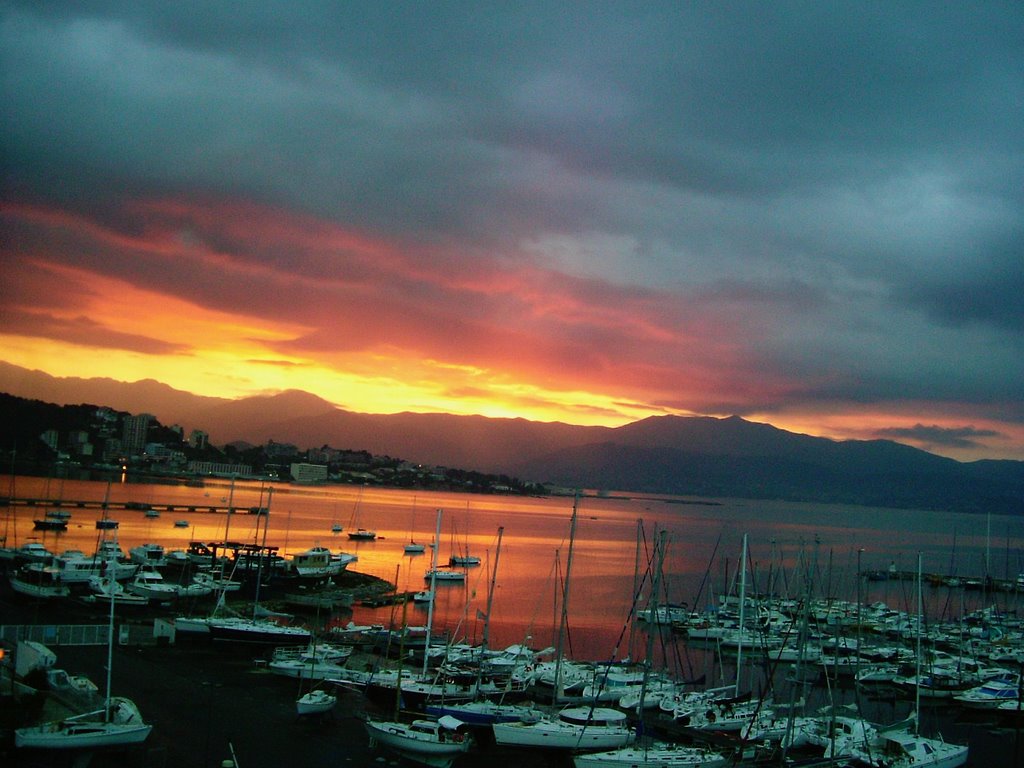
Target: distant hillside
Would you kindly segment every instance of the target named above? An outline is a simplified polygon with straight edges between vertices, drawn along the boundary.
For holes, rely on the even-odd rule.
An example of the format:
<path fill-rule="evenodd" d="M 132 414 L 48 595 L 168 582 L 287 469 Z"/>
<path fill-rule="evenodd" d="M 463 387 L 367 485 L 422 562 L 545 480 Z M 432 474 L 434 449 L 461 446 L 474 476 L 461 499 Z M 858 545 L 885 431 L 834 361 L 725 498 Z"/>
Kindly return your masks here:
<path fill-rule="evenodd" d="M 1021 513 L 1024 509 L 1024 461 L 983 461 L 965 464 L 890 441 L 837 441 L 797 434 L 738 418 L 653 417 L 614 429 L 521 420 L 435 414 L 372 415 L 345 411 L 309 393 L 295 391 L 234 401 L 194 396 L 149 380 L 130 384 L 94 379 L 62 379 L 0 363 L 0 391 L 61 404 L 91 402 L 120 410 L 153 413 L 162 423 L 206 430 L 218 446 L 239 440 L 258 445 L 271 441 L 293 443 L 302 449 L 327 445 L 456 468 L 514 475 L 523 479 L 564 485 L 687 495 L 780 499 L 980 512 Z"/>

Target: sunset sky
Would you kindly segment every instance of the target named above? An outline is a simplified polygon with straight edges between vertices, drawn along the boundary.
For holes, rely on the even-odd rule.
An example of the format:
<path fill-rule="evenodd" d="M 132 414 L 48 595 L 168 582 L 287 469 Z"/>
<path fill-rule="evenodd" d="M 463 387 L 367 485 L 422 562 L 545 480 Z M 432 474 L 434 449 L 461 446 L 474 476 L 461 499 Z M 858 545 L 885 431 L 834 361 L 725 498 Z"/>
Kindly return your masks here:
<path fill-rule="evenodd" d="M 1024 458 L 1024 3 L 353 2 L 0 2 L 0 150 L 3 165 L 0 231 L 0 360 L 59 376 L 155 379 L 179 389 L 223 398 L 301 388 L 355 412 L 439 411 L 613 426 L 658 414 L 738 415 L 791 430 L 838 438 L 890 438 L 956 458 Z"/>

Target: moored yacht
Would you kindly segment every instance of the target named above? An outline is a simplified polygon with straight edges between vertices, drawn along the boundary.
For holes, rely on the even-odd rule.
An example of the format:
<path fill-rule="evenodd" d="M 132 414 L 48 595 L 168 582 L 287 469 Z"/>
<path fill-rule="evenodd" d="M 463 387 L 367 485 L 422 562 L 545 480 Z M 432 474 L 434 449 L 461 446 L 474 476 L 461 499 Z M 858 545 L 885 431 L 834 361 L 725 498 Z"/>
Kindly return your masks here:
<path fill-rule="evenodd" d="M 471 738 L 457 729 L 464 724 L 454 718 L 443 717 L 438 720 L 417 719 L 409 723 L 394 721 L 380 721 L 368 719 L 364 723 L 372 745 L 380 744 L 411 761 L 436 768 L 449 768 L 458 756 L 468 751 L 471 744 Z"/>
<path fill-rule="evenodd" d="M 162 567 L 167 565 L 167 561 L 164 548 L 163 546 L 157 543 L 144 543 L 129 549 L 129 560 L 134 563 L 147 566 L 156 567 Z"/>
<path fill-rule="evenodd" d="M 544 718 L 536 722 L 495 723 L 491 727 L 498 745 L 580 750 L 607 750 L 623 747 L 633 742 L 635 735 L 633 730 L 628 724 L 626 714 L 616 709 L 601 707 L 578 706 L 565 708 L 554 717 Z"/>

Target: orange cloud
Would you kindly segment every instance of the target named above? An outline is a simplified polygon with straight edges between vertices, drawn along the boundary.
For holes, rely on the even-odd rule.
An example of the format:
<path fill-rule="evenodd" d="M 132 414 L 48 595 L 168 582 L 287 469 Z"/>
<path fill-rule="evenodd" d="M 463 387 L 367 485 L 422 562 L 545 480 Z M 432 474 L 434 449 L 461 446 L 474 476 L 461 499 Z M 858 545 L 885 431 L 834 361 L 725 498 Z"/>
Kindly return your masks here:
<path fill-rule="evenodd" d="M 736 404 L 781 400 L 807 386 L 804 380 L 771 370 L 750 353 L 770 324 L 756 309 L 721 296 L 701 298 L 580 278 L 541 268 L 528 256 L 514 253 L 484 254 L 456 245 L 412 243 L 351 230 L 321 219 L 248 202 L 211 198 L 130 199 L 119 206 L 83 212 L 29 205 L 6 205 L 1 212 L 10 240 L 8 290 L 0 300 L 4 316 L 0 332 L 17 365 L 29 363 L 57 375 L 89 375 L 94 368 L 116 378 L 157 377 L 174 386 L 224 397 L 283 389 L 306 389 L 354 410 L 389 412 L 404 410 L 443 411 L 615 425 L 660 413 L 731 413 Z M 103 349 L 102 365 L 87 353 Z"/>

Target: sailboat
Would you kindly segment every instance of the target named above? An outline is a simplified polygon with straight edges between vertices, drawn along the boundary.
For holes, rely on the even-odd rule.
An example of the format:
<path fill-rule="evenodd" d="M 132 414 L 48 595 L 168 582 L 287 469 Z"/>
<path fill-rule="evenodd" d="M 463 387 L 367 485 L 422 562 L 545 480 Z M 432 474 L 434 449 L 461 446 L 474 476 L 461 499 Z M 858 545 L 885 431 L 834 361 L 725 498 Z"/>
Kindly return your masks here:
<path fill-rule="evenodd" d="M 149 737 L 153 726 L 144 722 L 136 705 L 128 697 L 111 697 L 111 676 L 112 672 L 115 600 L 111 599 L 109 612 L 106 700 L 103 709 L 47 723 L 15 730 L 15 746 L 19 748 L 52 749 L 75 749 L 130 745 L 142 743 Z"/>
<path fill-rule="evenodd" d="M 364 723 L 370 738 L 371 746 L 381 744 L 411 761 L 436 768 L 449 768 L 458 756 L 469 750 L 471 738 L 459 730 L 465 723 L 447 715 L 436 720 L 416 719 L 408 723 L 397 720 L 398 701 L 406 690 L 400 669 L 395 681 L 396 719 L 384 721 L 367 718 Z M 433 616 L 433 604 L 431 600 L 428 610 L 426 645 L 424 649 L 424 674 L 427 664 Z M 437 514 L 435 542 L 440 534 L 442 510 L 438 509 Z M 404 631 L 402 637 L 403 646 L 400 650 L 400 658 L 404 656 Z M 435 547 L 432 565 L 436 566 L 437 551 Z M 431 590 L 436 586 L 431 579 Z"/>
<path fill-rule="evenodd" d="M 713 768 L 724 765 L 732 759 L 706 746 L 685 745 L 660 741 L 649 741 L 645 738 L 640 742 L 612 750 L 574 755 L 574 768 Z M 662 531 L 658 537 L 654 555 L 653 581 L 651 597 L 650 615 L 658 615 L 657 602 L 666 549 L 666 532 Z M 643 666 L 643 678 L 636 707 L 637 714 L 643 711 L 645 698 L 650 680 L 650 668 L 653 649 L 654 632 L 648 632 L 646 651 Z"/>
<path fill-rule="evenodd" d="M 349 524 L 350 528 L 347 533 L 348 538 L 352 540 L 364 540 L 371 541 L 376 539 L 377 535 L 375 531 L 366 529 L 358 525 L 358 521 L 359 509 L 362 496 L 362 488 L 360 488 L 353 510 L 352 517 Z"/>
<path fill-rule="evenodd" d="M 207 635 L 214 639 L 247 642 L 284 644 L 291 643 L 309 643 L 313 633 L 304 627 L 283 625 L 267 618 L 259 618 L 259 589 L 261 574 L 258 574 L 252 617 L 226 616 L 219 615 L 219 610 L 224 604 L 226 588 L 232 581 L 221 581 L 226 587 L 220 591 L 214 611 L 208 617 L 175 617 L 174 624 L 177 632 Z M 268 503 L 262 516 L 264 521 L 264 545 L 269 522 L 269 512 L 274 488 L 269 488 Z M 259 567 L 262 568 L 262 554 Z"/>
<path fill-rule="evenodd" d="M 404 552 L 407 554 L 420 554 L 425 552 L 425 545 L 421 543 L 416 542 L 414 538 L 415 522 L 415 498 L 414 500 L 412 510 L 412 514 L 410 526 L 410 541 L 404 547 Z"/>
<path fill-rule="evenodd" d="M 305 670 L 300 670 L 298 675 L 300 695 L 296 701 L 296 712 L 298 717 L 313 715 L 323 715 L 329 712 L 337 703 L 337 697 L 331 693 L 315 685 L 306 692 L 302 694 L 303 680 Z M 316 639 L 316 634 L 307 652 L 310 660 L 309 679 L 313 679 L 313 671 L 318 659 Z M 346 660 L 351 652 L 350 647 L 342 660 Z M 319 620 L 319 609 L 317 615 L 317 628 L 321 627 Z"/>
<path fill-rule="evenodd" d="M 946 742 L 940 738 L 927 738 L 919 734 L 920 689 L 919 685 L 915 709 L 908 720 L 878 730 L 874 737 L 850 749 L 849 754 L 859 762 L 879 768 L 922 768 L 958 768 L 966 763 L 969 755 L 969 747 Z M 924 620 L 922 588 L 922 557 L 918 552 L 917 567 L 917 602 L 916 653 L 917 677 L 919 680 L 922 655 L 921 643 Z"/>
<path fill-rule="evenodd" d="M 449 559 L 449 567 L 464 566 L 478 566 L 481 562 L 480 557 L 469 555 L 468 534 L 468 518 L 467 520 L 467 534 L 464 548 L 456 548 L 455 543 L 455 530 L 453 525 L 452 538 L 452 553 Z"/>
<path fill-rule="evenodd" d="M 95 528 L 98 530 L 112 530 L 118 528 L 119 522 L 114 519 L 109 517 L 109 498 L 111 485 L 111 481 L 108 480 L 106 491 L 102 507 L 103 513 L 101 518 L 95 521 Z"/>

